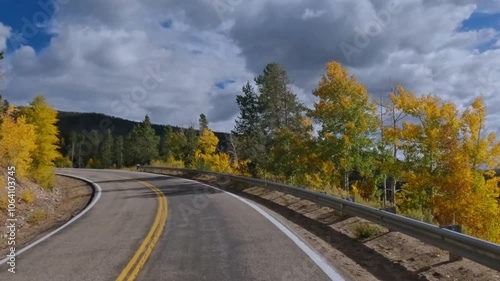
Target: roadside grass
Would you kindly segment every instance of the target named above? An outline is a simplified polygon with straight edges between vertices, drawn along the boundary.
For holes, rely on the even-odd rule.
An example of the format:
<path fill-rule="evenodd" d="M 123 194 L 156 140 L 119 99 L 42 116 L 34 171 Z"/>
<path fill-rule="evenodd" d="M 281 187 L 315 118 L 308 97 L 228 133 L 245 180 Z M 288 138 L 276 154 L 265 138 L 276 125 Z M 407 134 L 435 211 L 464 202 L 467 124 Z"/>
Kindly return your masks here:
<path fill-rule="evenodd" d="M 171 157 L 168 161 L 158 160 L 153 160 L 151 164 L 151 166 L 167 167 L 174 168 L 183 168 L 185 167 L 183 162 L 182 161 L 178 161 L 172 158 Z"/>
<path fill-rule="evenodd" d="M 0 189 L 0 210 L 4 211 L 7 210 L 8 206 L 8 194 L 6 190 L 6 189 L 1 188 L 3 189 Z M 0 175 L 0 185 L 2 186 L 6 186 L 6 184 L 5 179 L 3 175 Z"/>
<path fill-rule="evenodd" d="M 133 171 L 137 171 L 137 167 L 135 166 L 132 166 L 128 167 L 124 167 L 120 168 L 120 170 Z"/>
<path fill-rule="evenodd" d="M 26 203 L 30 204 L 34 202 L 35 201 L 35 197 L 34 193 L 30 190 L 26 190 L 22 192 L 21 196 L 21 200 L 25 202 Z"/>
<path fill-rule="evenodd" d="M 37 210 L 33 211 L 33 212 L 29 218 L 27 220 L 28 223 L 31 224 L 35 224 L 43 220 L 47 217 L 47 215 L 46 211 L 37 209 L 39 210 Z"/>
<path fill-rule="evenodd" d="M 399 210 L 398 208 L 398 214 L 400 214 L 406 217 L 413 219 L 431 224 L 438 224 L 434 217 L 430 211 L 430 210 L 415 209 Z"/>
<path fill-rule="evenodd" d="M 362 222 L 364 223 L 359 223 L 354 230 L 354 236 L 359 240 L 364 240 L 378 235 L 384 232 L 383 228 L 381 226 L 374 224 L 366 222 Z"/>

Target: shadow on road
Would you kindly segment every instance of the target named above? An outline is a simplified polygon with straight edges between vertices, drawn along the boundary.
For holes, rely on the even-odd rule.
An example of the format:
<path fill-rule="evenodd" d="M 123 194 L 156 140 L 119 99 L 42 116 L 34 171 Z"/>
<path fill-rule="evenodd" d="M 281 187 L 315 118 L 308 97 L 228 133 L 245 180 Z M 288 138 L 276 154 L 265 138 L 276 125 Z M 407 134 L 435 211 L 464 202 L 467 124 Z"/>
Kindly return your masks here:
<path fill-rule="evenodd" d="M 301 213 L 262 197 L 245 192 L 250 186 L 239 183 L 231 183 L 227 187 L 221 186 L 217 183 L 217 187 L 258 203 L 270 209 L 320 238 L 358 264 L 367 271 L 380 280 L 403 280 L 414 281 L 428 280 L 423 276 L 419 275 L 419 271 L 414 272 L 378 253 L 361 242 L 348 236 L 336 230 L 328 225 L 341 221 L 343 218 L 338 218 L 328 221 L 327 224 L 321 222 L 310 218 Z M 222 192 L 193 182 L 180 181 L 177 177 L 151 176 L 146 176 L 132 179 L 124 179 L 104 181 L 98 181 L 97 184 L 112 183 L 135 183 L 137 187 L 137 181 L 142 181 L 150 183 L 159 189 L 166 197 L 194 195 L 195 194 L 214 194 Z M 141 193 L 129 196 L 123 198 L 153 198 L 159 195 L 146 187 L 121 188 L 116 188 L 112 189 L 104 188 L 102 192 L 120 192 L 133 190 L 142 191 Z M 193 179 L 193 175 L 175 175 L 182 177 Z M 205 181 L 208 183 L 214 185 L 214 181 Z M 203 182 L 204 180 L 196 179 Z"/>
<path fill-rule="evenodd" d="M 169 197 L 190 195 L 209 194 L 216 194 L 221 192 L 221 191 L 205 186 L 192 182 L 181 181 L 177 178 L 158 176 L 150 176 L 148 177 L 142 177 L 131 179 L 122 179 L 114 180 L 96 181 L 97 184 L 109 184 L 132 183 L 140 186 L 128 188 L 127 187 L 110 189 L 103 187 L 102 193 L 120 192 L 129 191 L 142 191 L 141 193 L 129 196 L 124 196 L 125 199 L 132 198 L 149 198 L 158 197 L 157 193 L 146 187 L 138 182 L 139 181 L 150 183 L 160 190 L 165 196 Z"/>
<path fill-rule="evenodd" d="M 243 191 L 235 189 L 228 189 L 228 191 L 232 191 L 236 194 L 260 204 L 270 209 L 298 225 L 314 234 L 351 259 L 373 275 L 381 280 L 425 280 L 427 279 L 415 272 L 410 271 L 401 265 L 393 262 L 384 256 L 376 252 L 359 241 L 348 236 L 316 220 L 312 219 L 285 206 L 280 205 L 271 201 L 255 195 L 249 194 Z"/>
<path fill-rule="evenodd" d="M 246 184 L 230 182 L 221 187 L 221 184 L 215 184 L 217 187 L 238 195 L 242 197 L 258 203 L 268 208 L 317 236 L 358 264 L 367 271 L 380 280 L 400 280 L 415 281 L 428 280 L 423 276 L 418 274 L 421 272 L 414 272 L 378 253 L 364 244 L 360 241 L 338 231 L 329 226 L 346 218 L 335 218 L 328 220 L 327 224 L 321 222 L 310 218 L 301 213 L 262 197 L 245 192 L 250 186 Z M 213 180 L 195 179 L 209 184 L 214 185 Z M 193 175 L 177 175 L 176 176 L 193 179 Z"/>

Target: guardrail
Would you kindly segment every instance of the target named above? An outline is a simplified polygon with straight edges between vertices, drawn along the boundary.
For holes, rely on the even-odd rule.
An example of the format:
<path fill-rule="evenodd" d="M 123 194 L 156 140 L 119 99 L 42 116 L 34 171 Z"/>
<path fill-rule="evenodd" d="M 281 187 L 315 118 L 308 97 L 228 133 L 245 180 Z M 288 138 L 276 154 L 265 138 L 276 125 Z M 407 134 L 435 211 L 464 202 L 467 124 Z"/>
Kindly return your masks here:
<path fill-rule="evenodd" d="M 185 172 L 201 174 L 215 175 L 235 181 L 262 187 L 292 195 L 315 203 L 321 206 L 328 207 L 342 212 L 351 216 L 356 216 L 386 227 L 391 230 L 400 232 L 420 240 L 447 251 L 451 254 L 467 258 L 490 268 L 500 271 L 500 245 L 496 244 L 446 229 L 385 211 L 321 193 L 293 186 L 264 180 L 233 175 L 215 172 L 176 168 L 145 166 L 137 166 L 138 169 L 146 172 L 157 172 L 164 171 Z"/>

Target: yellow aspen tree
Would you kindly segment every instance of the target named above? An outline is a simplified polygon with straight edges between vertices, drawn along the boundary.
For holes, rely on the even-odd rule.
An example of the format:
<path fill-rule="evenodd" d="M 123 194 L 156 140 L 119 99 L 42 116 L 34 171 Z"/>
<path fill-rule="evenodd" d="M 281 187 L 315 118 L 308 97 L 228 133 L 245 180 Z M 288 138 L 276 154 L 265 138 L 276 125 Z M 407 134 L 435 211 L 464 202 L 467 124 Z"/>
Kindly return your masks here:
<path fill-rule="evenodd" d="M 211 130 L 206 128 L 201 131 L 201 134 L 198 140 L 198 145 L 195 151 L 194 163 L 195 163 L 197 169 L 213 171 L 231 173 L 231 166 L 229 154 L 223 153 L 216 153 L 217 145 L 219 140 Z"/>
<path fill-rule="evenodd" d="M 313 93 L 319 100 L 309 114 L 321 127 L 319 134 L 319 140 L 322 154 L 326 161 L 332 161 L 336 166 L 336 170 L 340 172 L 345 190 L 349 190 L 349 177 L 354 170 L 365 176 L 372 174 L 374 168 L 372 149 L 374 145 L 373 137 L 378 126 L 375 103 L 370 98 L 365 87 L 338 62 L 329 62 L 326 67 L 326 73 L 321 79 L 318 86 Z"/>
<path fill-rule="evenodd" d="M 249 173 L 249 168 L 248 166 L 250 162 L 249 160 L 245 160 L 233 159 L 233 161 L 231 163 L 231 172 L 236 175 L 245 176 L 250 177 L 251 175 L 250 171 Z"/>
<path fill-rule="evenodd" d="M 484 165 L 490 169 L 498 167 L 500 163 L 500 144 L 496 137 L 495 133 L 490 133 L 485 136 L 485 122 L 487 110 L 481 97 L 475 99 L 471 106 L 466 109 L 462 115 L 462 123 L 463 145 L 469 155 L 471 163 L 473 169 L 477 170 Z"/>
<path fill-rule="evenodd" d="M 500 165 L 500 144 L 493 133 L 486 135 L 482 132 L 485 128 L 486 109 L 481 98 L 476 99 L 471 106 L 465 109 L 461 115 L 453 103 L 444 102 L 432 94 L 419 97 L 399 86 L 397 95 L 392 96 L 395 106 L 413 118 L 413 122 L 404 122 L 398 134 L 399 140 L 399 149 L 404 152 L 403 177 L 403 208 L 429 208 L 437 220 L 441 225 L 456 224 L 463 225 L 469 234 L 498 243 L 500 236 L 500 206 L 497 200 L 500 193 L 498 186 L 499 178 L 494 176 L 494 169 Z"/>
<path fill-rule="evenodd" d="M 498 186 L 500 178 L 495 176 L 494 169 L 500 166 L 500 143 L 494 133 L 485 134 L 485 122 L 487 110 L 481 97 L 475 99 L 471 106 L 467 108 L 461 116 L 462 124 L 461 136 L 462 140 L 460 153 L 469 160 L 467 164 L 470 169 L 471 188 L 463 203 L 466 212 L 460 212 L 458 220 L 463 221 L 472 235 L 495 242 L 500 243 L 500 204 L 498 200 L 500 194 L 500 190 Z"/>
<path fill-rule="evenodd" d="M 201 153 L 206 154 L 212 154 L 216 152 L 217 144 L 219 143 L 219 139 L 217 137 L 211 130 L 205 129 L 201 131 L 201 134 L 198 141 L 198 146 L 197 148 Z"/>
<path fill-rule="evenodd" d="M 86 168 L 94 168 L 95 164 L 94 165 L 94 160 L 91 158 L 90 158 L 87 163 L 85 167 Z"/>
<path fill-rule="evenodd" d="M 213 154 L 205 154 L 201 155 L 202 161 L 203 159 L 204 164 L 209 170 L 217 172 L 230 173 L 232 172 L 231 167 L 229 154 L 225 153 L 215 153 Z"/>
<path fill-rule="evenodd" d="M 57 111 L 47 104 L 43 96 L 36 96 L 29 106 L 25 107 L 22 111 L 22 114 L 25 115 L 28 123 L 34 126 L 36 134 L 36 148 L 32 156 L 33 160 L 31 164 L 30 176 L 43 187 L 51 189 L 53 185 L 55 177 L 53 169 L 54 169 L 54 160 L 61 156 L 58 150 L 58 129 L 56 125 L 57 119 Z"/>
<path fill-rule="evenodd" d="M 432 208 L 432 199 L 436 193 L 440 192 L 439 187 L 436 182 L 435 177 L 439 175 L 442 167 L 439 161 L 443 159 L 447 150 L 452 149 L 449 146 L 453 144 L 457 145 L 457 139 L 460 128 L 460 124 L 457 117 L 458 113 L 455 106 L 451 103 L 442 103 L 438 97 L 430 95 L 426 95 L 419 97 L 412 93 L 407 91 L 400 84 L 397 89 L 397 94 L 391 95 L 392 101 L 397 109 L 402 111 L 413 118 L 413 122 L 407 121 L 403 122 L 401 129 L 398 133 L 399 141 L 399 149 L 404 153 L 404 169 L 402 177 L 405 183 L 405 208 Z"/>
<path fill-rule="evenodd" d="M 36 140 L 35 129 L 33 125 L 27 123 L 24 116 L 19 116 L 16 121 L 13 116 L 14 107 L 10 106 L 3 118 L 3 122 L 0 128 L 0 166 L 5 167 L 11 165 L 15 165 L 17 175 L 22 176 L 28 176 L 28 172 L 32 162 L 32 154 L 36 148 Z"/>

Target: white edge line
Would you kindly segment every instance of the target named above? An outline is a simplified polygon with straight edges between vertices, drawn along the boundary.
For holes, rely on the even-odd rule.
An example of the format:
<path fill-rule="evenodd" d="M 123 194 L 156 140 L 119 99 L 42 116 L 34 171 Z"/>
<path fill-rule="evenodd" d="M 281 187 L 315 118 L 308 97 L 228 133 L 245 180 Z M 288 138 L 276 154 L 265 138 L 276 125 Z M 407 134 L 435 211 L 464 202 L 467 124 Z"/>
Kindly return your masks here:
<path fill-rule="evenodd" d="M 81 177 L 68 174 L 61 173 L 57 173 L 57 175 L 65 176 L 74 178 L 79 179 L 86 182 L 91 184 L 94 189 L 94 195 L 92 200 L 88 206 L 82 211 L 77 215 L 61 226 L 55 230 L 46 235 L 25 247 L 18 251 L 16 251 L 16 257 L 21 254 L 37 245 L 52 236 L 60 231 L 81 217 L 91 209 L 96 203 L 99 199 L 101 195 L 102 191 L 101 187 L 96 183 L 88 179 Z M 0 265 L 5 263 L 10 259 L 7 257 L 0 261 Z"/>
<path fill-rule="evenodd" d="M 332 280 L 337 281 L 344 281 L 344 279 L 316 252 L 312 249 L 305 243 L 295 234 L 280 222 L 273 217 L 255 204 L 237 195 L 218 188 L 207 184 L 201 183 L 197 181 L 173 176 L 161 175 L 167 177 L 173 177 L 197 183 L 222 192 L 227 194 L 239 200 L 254 209 L 267 219 L 272 223 L 295 243 L 306 255 L 310 257 L 313 262 Z M 147 173 L 145 174 L 160 175 L 162 174 Z"/>

